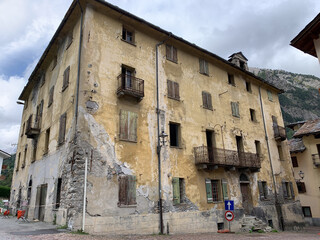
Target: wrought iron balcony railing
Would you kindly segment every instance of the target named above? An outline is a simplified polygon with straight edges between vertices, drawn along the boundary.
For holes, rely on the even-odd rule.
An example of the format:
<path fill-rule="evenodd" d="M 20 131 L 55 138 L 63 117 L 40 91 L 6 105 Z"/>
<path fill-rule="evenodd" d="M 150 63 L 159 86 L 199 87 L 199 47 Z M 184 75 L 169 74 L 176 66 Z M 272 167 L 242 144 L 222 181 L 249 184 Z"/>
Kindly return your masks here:
<path fill-rule="evenodd" d="M 276 140 L 280 140 L 283 141 L 287 138 L 285 128 L 277 125 L 274 125 L 273 128 L 274 132 L 274 136 Z"/>
<path fill-rule="evenodd" d="M 320 167 L 320 159 L 319 154 L 312 154 L 312 157 L 313 163 L 316 167 Z"/>
<path fill-rule="evenodd" d="M 40 119 L 37 121 L 33 122 L 32 120 L 32 116 L 31 114 L 27 121 L 25 134 L 27 135 L 27 138 L 34 138 L 40 134 Z"/>
<path fill-rule="evenodd" d="M 140 102 L 144 96 L 144 80 L 137 78 L 131 75 L 124 74 L 120 74 L 117 79 L 118 79 L 118 86 L 117 93 L 118 97 L 126 95 L 131 96 L 137 98 Z"/>
<path fill-rule="evenodd" d="M 225 167 L 246 168 L 253 168 L 257 169 L 261 168 L 261 160 L 259 155 L 254 153 L 242 152 L 239 153 L 238 151 L 224 149 L 216 148 L 212 148 L 202 145 L 204 146 L 194 147 L 195 161 L 196 165 L 219 166 Z"/>

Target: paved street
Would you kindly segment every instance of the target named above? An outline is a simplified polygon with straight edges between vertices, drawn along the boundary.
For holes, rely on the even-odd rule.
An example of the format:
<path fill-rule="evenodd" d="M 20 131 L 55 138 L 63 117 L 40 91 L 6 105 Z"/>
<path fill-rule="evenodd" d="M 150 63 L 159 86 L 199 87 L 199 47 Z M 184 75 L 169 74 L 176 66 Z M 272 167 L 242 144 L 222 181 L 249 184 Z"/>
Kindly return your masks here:
<path fill-rule="evenodd" d="M 63 230 L 57 230 L 55 225 L 48 224 L 41 222 L 33 222 L 27 223 L 20 221 L 16 223 L 16 218 L 12 217 L 9 219 L 0 218 L 0 239 L 13 240 L 58 240 L 62 239 L 69 240 L 118 240 L 122 239 L 127 240 L 167 240 L 171 239 L 180 240 L 206 240 L 211 239 L 213 240 L 220 239 L 224 240 L 243 239 L 283 240 L 287 239 L 294 240 L 308 239 L 309 240 L 320 240 L 320 227 L 306 227 L 303 231 L 299 232 L 263 233 L 245 233 L 223 234 L 214 233 L 198 234 L 185 234 L 165 236 L 167 235 L 159 236 L 160 235 L 137 236 L 100 236 L 82 235 L 66 232 Z"/>

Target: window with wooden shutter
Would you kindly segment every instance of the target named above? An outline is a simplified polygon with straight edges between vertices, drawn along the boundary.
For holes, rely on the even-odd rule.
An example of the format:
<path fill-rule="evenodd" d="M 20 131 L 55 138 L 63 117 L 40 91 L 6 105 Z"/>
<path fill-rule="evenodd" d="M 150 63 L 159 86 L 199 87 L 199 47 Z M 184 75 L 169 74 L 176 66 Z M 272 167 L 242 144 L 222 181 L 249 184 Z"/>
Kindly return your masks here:
<path fill-rule="evenodd" d="M 228 186 L 227 181 L 226 179 L 222 179 L 221 183 L 222 187 L 222 191 L 223 197 L 224 200 L 228 200 L 229 199 L 228 194 Z"/>
<path fill-rule="evenodd" d="M 268 99 L 269 101 L 273 101 L 273 96 L 271 91 L 267 90 Z"/>
<path fill-rule="evenodd" d="M 60 116 L 60 121 L 59 132 L 58 145 L 60 145 L 64 143 L 65 142 L 65 138 L 66 124 L 66 117 L 67 117 L 66 113 L 65 113 Z"/>
<path fill-rule="evenodd" d="M 54 90 L 54 86 L 52 86 L 49 92 L 49 96 L 48 107 L 50 107 L 51 106 L 53 102 Z"/>
<path fill-rule="evenodd" d="M 180 202 L 180 191 L 179 178 L 175 177 L 174 176 L 172 180 L 173 190 L 173 203 L 175 204 L 179 204 Z"/>
<path fill-rule="evenodd" d="M 293 187 L 293 183 L 291 182 L 289 182 L 290 194 L 292 195 L 290 196 L 293 200 L 295 197 L 294 188 Z"/>
<path fill-rule="evenodd" d="M 201 74 L 209 75 L 208 63 L 207 61 L 203 59 L 199 59 L 200 71 Z"/>
<path fill-rule="evenodd" d="M 127 42 L 133 44 L 135 43 L 135 34 L 133 30 L 123 26 L 122 33 L 122 40 L 123 40 Z"/>
<path fill-rule="evenodd" d="M 203 91 L 202 92 L 203 108 L 211 110 L 213 110 L 212 103 L 212 98 L 210 93 Z"/>
<path fill-rule="evenodd" d="M 240 117 L 239 108 L 239 103 L 235 102 L 231 102 L 232 115 L 235 117 Z"/>
<path fill-rule="evenodd" d="M 63 91 L 68 87 L 69 83 L 70 67 L 69 65 L 65 70 L 63 76 L 63 82 L 62 91 Z"/>
<path fill-rule="evenodd" d="M 298 163 L 297 158 L 298 157 L 294 156 L 292 157 L 291 158 L 293 167 L 298 167 Z"/>
<path fill-rule="evenodd" d="M 137 113 L 132 112 L 124 110 L 120 110 L 120 132 L 119 136 L 120 140 L 125 140 L 135 142 L 137 142 L 137 121 L 138 117 Z"/>
<path fill-rule="evenodd" d="M 304 182 L 298 182 L 300 181 L 296 182 L 299 194 L 300 193 L 305 193 L 306 191 L 306 187 Z"/>
<path fill-rule="evenodd" d="M 211 181 L 210 179 L 206 179 L 205 181 L 206 187 L 207 201 L 208 203 L 212 203 L 213 201 L 212 192 L 212 188 Z"/>
<path fill-rule="evenodd" d="M 235 86 L 235 84 L 234 75 L 230 74 L 228 74 L 228 84 Z"/>
<path fill-rule="evenodd" d="M 288 198 L 288 194 L 287 183 L 286 182 L 282 182 L 283 195 L 285 199 Z"/>
<path fill-rule="evenodd" d="M 73 41 L 73 32 L 71 31 L 66 37 L 65 39 L 66 49 L 67 50 L 69 48 Z"/>
<path fill-rule="evenodd" d="M 129 206 L 132 205 L 136 205 L 136 177 L 132 175 L 121 175 L 123 176 L 119 176 L 119 199 L 118 206 L 125 205 Z"/>
<path fill-rule="evenodd" d="M 168 96 L 168 97 L 173 99 L 178 100 L 180 99 L 179 92 L 179 84 L 176 82 L 169 80 L 167 80 Z"/>
<path fill-rule="evenodd" d="M 171 45 L 166 45 L 166 56 L 167 60 L 173 61 L 173 62 L 177 63 L 177 49 Z"/>

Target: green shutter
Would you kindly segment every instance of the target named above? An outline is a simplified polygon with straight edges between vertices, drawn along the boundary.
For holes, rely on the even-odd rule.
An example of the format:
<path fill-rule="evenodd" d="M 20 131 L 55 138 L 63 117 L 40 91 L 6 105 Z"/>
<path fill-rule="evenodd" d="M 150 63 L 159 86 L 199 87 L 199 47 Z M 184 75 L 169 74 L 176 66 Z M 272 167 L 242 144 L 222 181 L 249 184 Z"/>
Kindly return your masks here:
<path fill-rule="evenodd" d="M 179 178 L 175 177 L 172 178 L 173 195 L 173 203 L 175 204 L 179 204 L 180 202 L 180 191 Z"/>
<path fill-rule="evenodd" d="M 206 179 L 205 182 L 206 186 L 207 200 L 208 203 L 212 203 L 213 201 L 212 192 L 212 188 L 211 181 L 210 179 Z"/>
<path fill-rule="evenodd" d="M 129 123 L 128 130 L 128 140 L 136 142 L 137 140 L 137 117 L 138 119 L 137 113 L 132 112 L 128 112 L 128 119 Z"/>
<path fill-rule="evenodd" d="M 224 200 L 228 200 L 229 199 L 228 194 L 228 190 L 227 181 L 224 179 L 222 179 L 222 188 L 223 198 Z"/>
<path fill-rule="evenodd" d="M 130 175 L 128 175 L 127 178 L 128 183 L 127 184 L 127 204 L 130 205 L 135 205 L 136 203 L 136 176 Z"/>
<path fill-rule="evenodd" d="M 265 199 L 264 195 L 263 186 L 261 181 L 258 181 L 258 186 L 260 198 L 260 200 L 264 200 Z"/>
<path fill-rule="evenodd" d="M 291 194 L 292 199 L 296 198 L 295 197 L 293 186 L 292 182 L 289 182 Z"/>
<path fill-rule="evenodd" d="M 124 140 L 128 140 L 128 111 L 122 110 L 120 110 L 120 139 Z"/>

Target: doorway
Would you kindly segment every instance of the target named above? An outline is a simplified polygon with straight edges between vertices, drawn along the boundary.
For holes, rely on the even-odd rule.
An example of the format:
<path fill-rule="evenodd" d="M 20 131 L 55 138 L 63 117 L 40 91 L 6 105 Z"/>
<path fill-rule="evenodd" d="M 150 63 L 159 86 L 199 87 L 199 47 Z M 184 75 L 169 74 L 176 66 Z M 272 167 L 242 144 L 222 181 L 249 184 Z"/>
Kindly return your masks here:
<path fill-rule="evenodd" d="M 46 200 L 47 192 L 47 184 L 43 184 L 37 187 L 36 203 L 35 206 L 35 215 L 34 213 L 35 218 L 39 220 L 40 221 L 44 221 L 45 213 Z"/>
<path fill-rule="evenodd" d="M 240 176 L 240 188 L 242 196 L 242 204 L 244 211 L 245 214 L 251 214 L 252 208 L 253 210 L 252 197 L 250 187 L 250 182 L 248 178 L 245 174 L 242 173 Z"/>
<path fill-rule="evenodd" d="M 215 141 L 214 132 L 209 130 L 206 130 L 206 139 L 208 151 L 208 154 L 209 162 L 212 163 L 214 162 L 214 155 Z"/>

